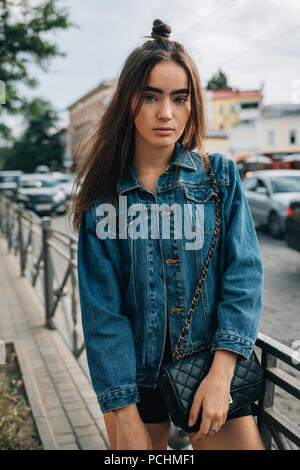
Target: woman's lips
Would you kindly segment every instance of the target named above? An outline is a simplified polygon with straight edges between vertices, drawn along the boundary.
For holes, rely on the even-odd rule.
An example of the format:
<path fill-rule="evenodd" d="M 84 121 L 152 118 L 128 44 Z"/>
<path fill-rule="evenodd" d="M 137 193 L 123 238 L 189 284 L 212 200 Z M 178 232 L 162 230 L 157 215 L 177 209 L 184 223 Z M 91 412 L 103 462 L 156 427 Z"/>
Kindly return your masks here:
<path fill-rule="evenodd" d="M 157 128 L 153 130 L 155 131 L 154 132 L 158 134 L 158 135 L 162 135 L 162 136 L 166 135 L 170 135 L 173 131 L 174 133 L 174 129 L 168 128 Z"/>

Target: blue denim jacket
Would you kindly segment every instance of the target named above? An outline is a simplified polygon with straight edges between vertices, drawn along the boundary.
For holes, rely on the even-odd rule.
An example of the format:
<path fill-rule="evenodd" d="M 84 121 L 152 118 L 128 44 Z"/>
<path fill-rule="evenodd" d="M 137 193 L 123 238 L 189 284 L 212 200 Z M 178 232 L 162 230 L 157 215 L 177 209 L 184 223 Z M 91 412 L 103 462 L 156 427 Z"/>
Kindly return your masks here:
<path fill-rule="evenodd" d="M 103 413 L 140 401 L 138 386 L 156 387 L 163 354 L 168 316 L 169 322 L 171 347 L 174 351 L 195 292 L 214 233 L 216 217 L 215 206 L 215 193 L 207 173 L 201 186 L 202 168 L 200 156 L 195 152 L 183 152 L 179 143 L 176 143 L 171 163 L 157 180 L 156 195 L 145 189 L 138 181 L 131 161 L 118 187 L 120 204 L 112 223 L 107 224 L 107 213 L 103 209 L 102 198 L 86 212 L 81 224 L 78 245 L 78 275 L 82 320 L 88 363 L 93 386 Z M 262 308 L 263 271 L 259 245 L 248 204 L 242 191 L 240 177 L 234 162 L 221 154 L 210 154 L 210 159 L 220 192 L 222 219 L 222 226 L 205 282 L 181 350 L 186 353 L 202 347 L 211 347 L 212 351 L 223 349 L 238 353 L 239 361 L 249 358 L 257 337 Z M 181 224 L 175 223 L 177 213 L 186 206 L 192 233 L 176 235 Z M 141 228 L 157 227 L 156 236 L 148 231 L 148 236 L 134 236 L 138 230 L 138 221 L 141 235 L 147 235 Z M 162 225 L 167 220 L 170 236 L 162 232 Z M 197 239 L 196 245 L 188 245 Z"/>

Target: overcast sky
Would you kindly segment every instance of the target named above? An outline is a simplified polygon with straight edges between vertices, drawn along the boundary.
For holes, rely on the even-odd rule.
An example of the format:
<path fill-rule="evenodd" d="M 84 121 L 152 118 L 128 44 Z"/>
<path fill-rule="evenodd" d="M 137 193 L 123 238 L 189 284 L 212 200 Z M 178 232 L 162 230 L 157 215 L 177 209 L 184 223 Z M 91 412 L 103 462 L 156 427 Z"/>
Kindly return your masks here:
<path fill-rule="evenodd" d="M 51 101 L 57 110 L 61 112 L 62 124 L 67 125 L 67 114 L 66 109 L 70 104 L 95 87 L 103 80 L 117 77 L 128 54 L 137 46 L 144 42 L 143 35 L 150 35 L 154 18 L 159 18 L 171 25 L 173 31 L 171 38 L 183 43 L 197 64 L 203 86 L 220 67 L 226 73 L 231 87 L 242 89 L 257 89 L 264 81 L 264 104 L 291 103 L 295 98 L 295 86 L 300 87 L 300 64 L 299 55 L 300 33 L 300 0 L 294 0 L 97 0 L 60 0 L 60 4 L 69 8 L 70 18 L 79 27 L 52 34 L 61 50 L 67 53 L 66 57 L 53 59 L 46 74 L 33 66 L 31 69 L 41 84 L 33 91 L 21 89 L 29 97 L 40 96 Z"/>

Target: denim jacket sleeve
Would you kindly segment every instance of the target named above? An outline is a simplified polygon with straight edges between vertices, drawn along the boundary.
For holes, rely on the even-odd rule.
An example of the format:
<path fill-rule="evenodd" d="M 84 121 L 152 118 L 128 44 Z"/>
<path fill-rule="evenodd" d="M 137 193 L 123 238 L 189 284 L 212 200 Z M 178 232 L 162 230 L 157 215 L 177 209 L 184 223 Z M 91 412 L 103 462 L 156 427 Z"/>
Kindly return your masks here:
<path fill-rule="evenodd" d="M 223 207 L 224 213 L 224 230 L 222 234 L 225 238 L 223 258 L 224 259 L 219 301 L 217 311 L 218 327 L 213 340 L 212 350 L 224 349 L 238 353 L 238 360 L 245 360 L 249 358 L 254 347 L 258 332 L 259 323 L 262 312 L 263 286 L 263 270 L 260 249 L 254 224 L 248 204 L 242 189 L 240 176 L 234 162 L 229 159 L 229 190 Z"/>
<path fill-rule="evenodd" d="M 121 312 L 122 297 L 119 279 L 116 271 L 116 267 L 112 261 L 109 251 L 115 250 L 112 240 L 108 240 L 109 250 L 107 246 L 106 241 L 97 237 L 96 230 L 96 221 L 91 207 L 82 219 L 78 242 L 78 279 L 83 329 L 87 357 L 92 383 L 101 409 L 103 413 L 140 401 L 136 381 L 136 361 L 133 334 L 128 318 Z"/>

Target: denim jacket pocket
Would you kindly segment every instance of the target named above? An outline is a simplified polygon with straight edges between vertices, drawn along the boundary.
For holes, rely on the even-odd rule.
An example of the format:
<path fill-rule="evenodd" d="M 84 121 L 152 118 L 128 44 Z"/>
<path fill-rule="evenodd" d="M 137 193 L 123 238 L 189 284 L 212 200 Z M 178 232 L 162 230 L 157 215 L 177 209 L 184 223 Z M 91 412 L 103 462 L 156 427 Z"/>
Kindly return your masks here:
<path fill-rule="evenodd" d="M 203 244 L 204 242 L 204 236 L 205 232 L 212 233 L 214 232 L 216 220 L 215 213 L 215 205 L 214 201 L 216 196 L 214 189 L 209 187 L 207 188 L 194 188 L 184 187 L 184 193 L 186 201 L 186 209 L 189 215 L 189 219 L 192 226 L 192 231 L 203 236 Z"/>

